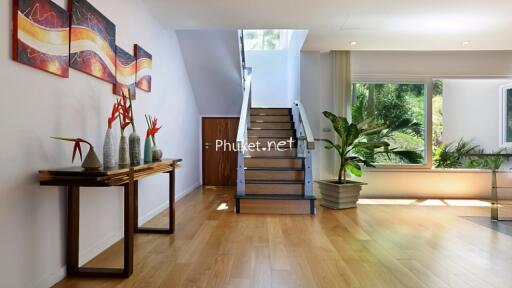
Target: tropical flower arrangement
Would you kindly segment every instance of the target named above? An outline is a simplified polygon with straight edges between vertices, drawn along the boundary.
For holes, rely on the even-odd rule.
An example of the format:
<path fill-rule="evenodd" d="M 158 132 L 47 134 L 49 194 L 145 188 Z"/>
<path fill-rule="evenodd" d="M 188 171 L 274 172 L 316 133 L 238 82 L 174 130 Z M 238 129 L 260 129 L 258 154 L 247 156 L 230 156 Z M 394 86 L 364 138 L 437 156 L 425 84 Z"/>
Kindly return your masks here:
<path fill-rule="evenodd" d="M 110 114 L 107 118 L 107 128 L 103 148 L 104 169 L 112 168 L 116 166 L 114 159 L 113 150 L 112 130 L 115 122 L 119 120 L 120 133 L 118 166 L 133 165 L 139 165 L 141 160 L 140 139 L 136 132 L 136 127 L 134 121 L 134 116 L 132 98 L 129 91 L 121 93 L 124 95 L 113 104 Z M 101 168 L 101 164 L 95 152 L 92 144 L 88 141 L 81 138 L 55 137 L 50 137 L 54 139 L 71 142 L 74 142 L 72 158 L 73 163 L 78 153 L 83 161 L 82 167 L 86 169 L 97 169 Z M 146 162 L 159 161 L 162 157 L 162 151 L 157 148 L 155 137 L 162 127 L 158 125 L 158 119 L 149 115 L 145 115 L 148 128 L 146 132 L 146 138 L 144 160 Z M 90 148 L 85 160 L 83 159 L 81 144 L 87 144 Z M 132 126 L 132 132 L 129 137 L 125 136 L 125 130 L 128 126 Z"/>
<path fill-rule="evenodd" d="M 148 126 L 147 133 L 147 138 L 151 137 L 154 146 L 155 145 L 156 146 L 155 138 L 156 132 L 157 134 L 162 127 L 163 126 L 158 127 L 158 119 L 155 117 L 150 116 L 152 115 L 145 115 L 146 121 Z"/>
<path fill-rule="evenodd" d="M 50 137 L 53 139 L 71 142 L 74 142 L 74 145 L 72 155 L 72 161 L 73 163 L 77 153 L 77 151 L 80 156 L 81 160 L 83 160 L 82 167 L 86 169 L 97 169 L 101 168 L 101 163 L 98 158 L 91 143 L 81 138 L 54 137 Z M 82 153 L 81 144 L 83 143 L 89 145 L 90 149 L 84 161 L 82 157 Z"/>
<path fill-rule="evenodd" d="M 124 131 L 128 126 L 132 125 L 133 132 L 134 130 L 135 132 L 135 125 L 133 119 L 133 111 L 132 107 L 131 98 L 123 96 L 120 100 L 116 101 L 119 108 L 119 114 L 118 114 L 121 132 L 121 135 L 124 135 Z M 129 100 L 126 99 L 128 98 Z"/>
<path fill-rule="evenodd" d="M 163 126 L 158 127 L 158 119 L 149 115 L 145 115 L 146 122 L 148 127 L 146 134 L 146 139 L 144 153 L 144 162 L 160 161 L 163 155 L 162 151 L 156 147 L 156 143 L 155 136 Z"/>

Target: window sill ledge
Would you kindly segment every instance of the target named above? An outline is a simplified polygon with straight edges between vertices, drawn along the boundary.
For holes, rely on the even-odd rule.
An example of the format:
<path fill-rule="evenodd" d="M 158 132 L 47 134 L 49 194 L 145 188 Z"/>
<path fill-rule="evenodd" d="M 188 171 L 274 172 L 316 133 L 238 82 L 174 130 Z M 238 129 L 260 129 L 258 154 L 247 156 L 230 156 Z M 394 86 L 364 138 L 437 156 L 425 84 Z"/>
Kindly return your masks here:
<path fill-rule="evenodd" d="M 367 168 L 363 169 L 363 173 L 370 173 L 374 172 L 378 173 L 382 172 L 395 173 L 444 173 L 448 174 L 455 173 L 490 173 L 492 170 L 484 169 L 470 169 L 448 168 L 412 168 L 408 167 L 400 168 L 393 167 L 387 168 L 380 167 L 376 168 Z M 497 173 L 512 173 L 512 171 L 502 170 Z"/>

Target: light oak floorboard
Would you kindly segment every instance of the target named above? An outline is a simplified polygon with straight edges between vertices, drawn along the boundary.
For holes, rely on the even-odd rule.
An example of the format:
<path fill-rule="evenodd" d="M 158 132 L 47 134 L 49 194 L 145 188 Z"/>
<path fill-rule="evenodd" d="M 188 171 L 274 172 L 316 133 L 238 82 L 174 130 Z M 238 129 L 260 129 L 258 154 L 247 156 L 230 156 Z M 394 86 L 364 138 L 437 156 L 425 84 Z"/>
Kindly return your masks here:
<path fill-rule="evenodd" d="M 512 287 L 512 237 L 469 221 L 459 216 L 489 216 L 489 207 L 421 206 L 424 200 L 419 200 L 409 205 L 388 205 L 360 204 L 357 209 L 341 210 L 330 210 L 317 205 L 317 215 L 255 215 L 234 213 L 234 188 L 212 188 L 202 187 L 177 202 L 176 211 L 176 235 L 135 234 L 134 274 L 128 279 L 92 279 L 66 278 L 54 287 L 208 287 L 251 288 L 310 287 L 314 288 L 349 287 L 412 287 L 437 287 L 441 288 L 460 287 Z M 122 242 L 119 241 L 89 262 L 86 266 L 119 267 L 122 262 Z M 149 226 L 164 226 L 169 221 L 165 211 L 145 224 Z M 229 209 L 217 210 L 224 202 Z M 504 208 L 504 212 L 512 215 L 512 209 Z"/>

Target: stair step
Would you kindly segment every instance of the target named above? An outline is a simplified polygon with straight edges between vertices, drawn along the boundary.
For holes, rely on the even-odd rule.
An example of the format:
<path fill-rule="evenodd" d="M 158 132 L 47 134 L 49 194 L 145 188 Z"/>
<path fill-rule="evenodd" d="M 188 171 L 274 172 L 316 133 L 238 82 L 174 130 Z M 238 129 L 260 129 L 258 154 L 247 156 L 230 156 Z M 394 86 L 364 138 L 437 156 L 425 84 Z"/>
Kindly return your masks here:
<path fill-rule="evenodd" d="M 307 197 L 296 195 L 265 195 L 247 195 L 237 197 L 237 213 L 246 213 L 259 214 L 263 213 L 270 214 L 314 214 L 315 210 L 314 197 Z"/>
<path fill-rule="evenodd" d="M 280 138 L 289 137 L 294 137 L 295 131 L 291 129 L 248 129 L 248 136 L 271 137 L 282 137 Z"/>
<path fill-rule="evenodd" d="M 254 150 L 255 151 L 248 151 L 248 156 L 253 157 L 294 157 L 298 154 L 296 148 L 282 150 L 280 151 L 274 148 L 272 148 L 268 150 L 261 150 L 266 148 L 262 148 L 258 151 Z"/>
<path fill-rule="evenodd" d="M 245 188 L 245 193 L 250 194 L 256 194 L 263 195 L 267 194 L 280 195 L 304 195 L 304 183 L 293 183 L 292 181 L 288 181 L 291 183 L 284 182 L 272 181 L 246 181 Z"/>
<path fill-rule="evenodd" d="M 286 142 L 286 146 L 288 147 L 290 145 L 288 141 L 290 140 L 290 137 L 266 137 L 252 136 L 253 137 L 248 137 L 248 143 L 253 143 L 255 144 L 259 142 L 260 147 L 267 147 L 272 146 L 270 147 L 275 147 L 281 143 L 282 144 L 281 142 Z M 297 141 L 294 137 L 291 137 L 292 139 L 292 147 L 296 147 Z M 281 148 L 284 145 L 280 145 Z"/>
<path fill-rule="evenodd" d="M 270 115 L 272 116 L 266 115 L 256 115 L 252 116 L 251 114 L 250 119 L 251 121 L 255 121 L 272 122 L 290 122 L 293 120 L 292 119 L 291 115 Z"/>
<path fill-rule="evenodd" d="M 251 129 L 263 128 L 268 129 L 293 129 L 293 123 L 291 122 L 251 122 Z"/>
<path fill-rule="evenodd" d="M 299 158 L 245 158 L 244 163 L 245 167 L 250 168 L 294 168 L 298 169 L 303 167 L 303 159 Z"/>
<path fill-rule="evenodd" d="M 251 115 L 290 115 L 291 113 L 291 109 L 289 108 L 251 108 Z"/>
<path fill-rule="evenodd" d="M 245 169 L 245 177 L 246 181 L 249 180 L 304 180 L 304 170 L 288 170 L 266 169 Z"/>

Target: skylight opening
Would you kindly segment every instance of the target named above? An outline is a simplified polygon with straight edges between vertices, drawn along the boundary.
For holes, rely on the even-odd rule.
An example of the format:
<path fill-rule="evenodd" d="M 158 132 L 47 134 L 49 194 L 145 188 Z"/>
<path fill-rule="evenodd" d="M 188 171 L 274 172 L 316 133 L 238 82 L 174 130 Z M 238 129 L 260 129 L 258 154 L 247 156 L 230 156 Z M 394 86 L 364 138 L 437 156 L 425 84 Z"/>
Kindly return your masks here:
<path fill-rule="evenodd" d="M 245 50 L 259 51 L 272 50 L 287 50 L 289 41 L 289 34 L 288 30 L 278 29 L 258 29 L 256 30 L 243 30 L 244 44 Z"/>

